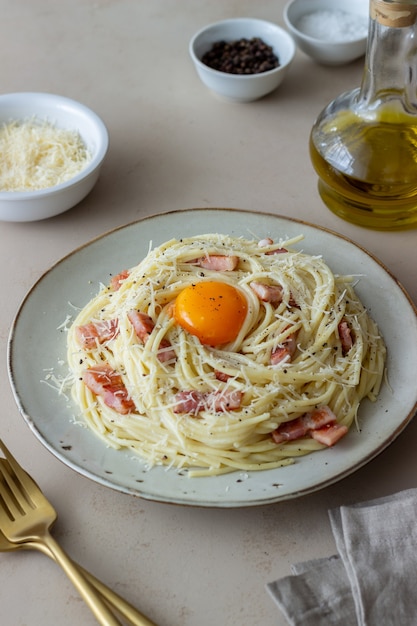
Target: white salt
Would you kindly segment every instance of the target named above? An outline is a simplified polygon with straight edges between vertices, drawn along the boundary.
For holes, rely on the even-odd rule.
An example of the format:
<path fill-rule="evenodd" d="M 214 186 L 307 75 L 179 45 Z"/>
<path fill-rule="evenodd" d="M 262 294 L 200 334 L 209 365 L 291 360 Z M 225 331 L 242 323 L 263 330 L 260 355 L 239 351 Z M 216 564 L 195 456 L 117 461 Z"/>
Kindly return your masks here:
<path fill-rule="evenodd" d="M 319 10 L 307 14 L 300 18 L 297 24 L 297 28 L 306 35 L 318 39 L 329 41 L 347 41 L 367 36 L 368 30 L 368 17 L 357 15 L 340 10 Z"/>

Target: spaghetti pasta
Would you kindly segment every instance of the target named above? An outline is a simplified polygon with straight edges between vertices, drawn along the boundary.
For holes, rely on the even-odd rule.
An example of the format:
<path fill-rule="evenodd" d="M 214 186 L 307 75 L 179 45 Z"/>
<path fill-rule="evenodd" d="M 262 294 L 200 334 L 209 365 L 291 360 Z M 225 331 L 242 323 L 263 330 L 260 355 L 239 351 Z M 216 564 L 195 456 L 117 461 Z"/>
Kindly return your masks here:
<path fill-rule="evenodd" d="M 356 421 L 359 404 L 365 397 L 374 402 L 382 382 L 385 363 L 385 345 L 376 325 L 355 293 L 352 277 L 334 275 L 321 256 L 310 256 L 295 248 L 303 236 L 276 244 L 270 239 L 258 241 L 217 234 L 207 234 L 167 242 L 151 250 L 138 265 L 118 275 L 82 308 L 68 331 L 68 361 L 73 377 L 73 396 L 88 426 L 111 447 L 132 449 L 150 465 L 161 464 L 187 469 L 191 476 L 218 474 L 238 469 L 244 471 L 269 469 L 293 462 L 296 457 L 322 448 L 327 441 L 318 435 L 336 428 L 347 430 Z M 233 306 L 225 317 L 221 311 L 228 292 L 216 298 L 216 284 L 233 287 L 246 304 L 238 322 L 234 323 Z M 206 303 L 188 304 L 185 312 L 175 309 L 181 293 L 201 284 L 212 290 Z M 201 323 L 216 335 L 219 325 L 233 327 L 229 342 L 218 345 L 201 331 Z M 318 414 L 326 417 L 325 422 L 311 426 Z M 293 427 L 302 425 L 302 432 L 294 436 Z"/>

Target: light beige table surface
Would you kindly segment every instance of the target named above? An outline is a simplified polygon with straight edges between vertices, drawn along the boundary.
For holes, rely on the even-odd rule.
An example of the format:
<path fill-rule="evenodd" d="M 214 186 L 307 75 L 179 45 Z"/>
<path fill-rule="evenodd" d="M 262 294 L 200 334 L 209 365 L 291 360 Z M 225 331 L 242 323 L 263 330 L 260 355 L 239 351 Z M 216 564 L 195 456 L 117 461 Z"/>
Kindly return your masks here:
<path fill-rule="evenodd" d="M 290 573 L 290 563 L 335 553 L 327 512 L 329 508 L 383 495 L 416 485 L 417 458 L 415 452 L 417 425 L 414 421 L 390 448 L 354 475 L 318 493 L 274 505 L 248 509 L 216 510 L 165 505 L 120 494 L 81 476 L 57 460 L 32 434 L 17 410 L 8 381 L 6 362 L 7 335 L 20 301 L 31 286 L 56 260 L 102 232 L 154 213 L 193 207 L 232 207 L 298 217 L 343 233 L 381 259 L 417 302 L 417 232 L 384 233 L 361 229 L 336 218 L 323 206 L 316 189 L 316 177 L 308 158 L 308 135 L 315 116 L 336 95 L 359 85 L 364 60 L 339 68 L 318 66 L 298 51 L 289 75 L 278 91 L 260 101 L 246 105 L 226 104 L 213 97 L 199 81 L 188 55 L 188 42 L 195 31 L 207 23 L 232 16 L 262 17 L 282 24 L 283 0 L 252 2 L 244 0 L 0 0 L 0 39 L 1 43 L 0 92 L 45 91 L 69 96 L 91 107 L 102 117 L 110 134 L 110 149 L 98 185 L 84 202 L 59 217 L 35 223 L 0 223 L 0 265 L 2 269 L 2 294 L 0 312 L 1 372 L 0 395 L 2 402 L 0 435 L 42 487 L 60 513 L 54 534 L 72 556 L 149 615 L 159 626 L 283 626 L 285 621 L 264 589 L 267 582 Z M 0 623 L 5 626 L 67 626 L 95 624 L 95 620 L 59 568 L 41 554 L 33 553 L 0 554 Z"/>

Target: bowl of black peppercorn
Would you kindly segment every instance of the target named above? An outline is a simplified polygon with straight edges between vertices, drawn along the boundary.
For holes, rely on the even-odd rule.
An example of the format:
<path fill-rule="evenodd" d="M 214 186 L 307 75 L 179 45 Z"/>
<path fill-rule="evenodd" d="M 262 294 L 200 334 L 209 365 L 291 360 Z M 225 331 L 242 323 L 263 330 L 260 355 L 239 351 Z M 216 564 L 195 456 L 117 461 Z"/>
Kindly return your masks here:
<path fill-rule="evenodd" d="M 254 18 L 236 18 L 221 21 L 207 26 L 198 31 L 192 38 L 189 45 L 189 52 L 198 75 L 207 88 L 223 100 L 235 102 L 248 102 L 256 100 L 275 90 L 282 82 L 288 71 L 295 55 L 295 44 L 291 36 L 283 29 L 274 23 Z"/>

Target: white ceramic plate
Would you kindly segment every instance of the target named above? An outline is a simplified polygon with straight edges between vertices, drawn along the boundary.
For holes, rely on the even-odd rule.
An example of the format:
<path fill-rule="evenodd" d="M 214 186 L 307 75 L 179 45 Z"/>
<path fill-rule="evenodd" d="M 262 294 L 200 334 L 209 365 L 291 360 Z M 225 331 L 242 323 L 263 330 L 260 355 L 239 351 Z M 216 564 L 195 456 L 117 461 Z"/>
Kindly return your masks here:
<path fill-rule="evenodd" d="M 19 409 L 30 428 L 45 446 L 64 463 L 93 480 L 117 490 L 157 501 L 212 507 L 232 507 L 261 505 L 291 498 L 323 488 L 345 477 L 364 465 L 387 447 L 407 425 L 417 409 L 417 388 L 415 381 L 417 366 L 417 312 L 402 287 L 376 259 L 344 237 L 310 224 L 273 215 L 225 209 L 194 209 L 152 216 L 106 234 L 78 249 L 55 265 L 35 284 L 22 303 L 11 330 L 8 352 L 9 377 Z M 147 253 L 150 241 L 156 246 L 173 237 L 191 236 L 211 232 L 219 232 L 239 236 L 279 239 L 304 233 L 305 238 L 299 247 L 306 253 L 322 255 L 334 272 L 362 275 L 356 290 L 378 324 L 387 344 L 389 385 L 384 385 L 376 403 L 362 402 L 359 415 L 360 433 L 354 429 L 334 447 L 298 459 L 293 466 L 252 473 L 236 472 L 220 476 L 190 479 L 173 469 L 157 467 L 147 471 L 143 462 L 130 452 L 110 449 L 89 430 L 78 423 L 77 409 L 71 402 L 44 383 L 46 372 L 52 367 L 58 375 L 65 375 L 66 333 L 58 329 L 68 315 L 74 315 L 73 305 L 81 308 L 98 290 L 100 282 L 107 283 L 110 275 L 137 264 Z"/>

